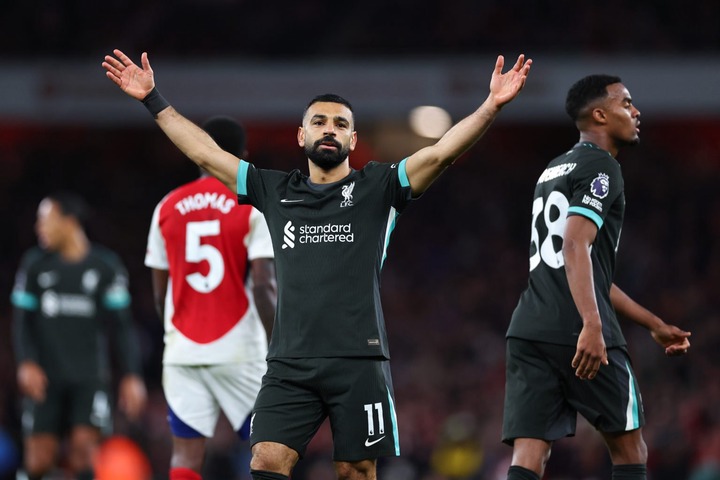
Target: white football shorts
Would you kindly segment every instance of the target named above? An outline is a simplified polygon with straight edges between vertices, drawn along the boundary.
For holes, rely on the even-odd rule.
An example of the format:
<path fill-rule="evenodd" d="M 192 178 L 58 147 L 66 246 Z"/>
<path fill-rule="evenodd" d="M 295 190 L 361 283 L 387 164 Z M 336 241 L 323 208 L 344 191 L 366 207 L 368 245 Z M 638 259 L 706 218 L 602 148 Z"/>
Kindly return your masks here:
<path fill-rule="evenodd" d="M 204 366 L 165 365 L 163 369 L 163 388 L 167 403 L 178 418 L 201 434 L 208 438 L 213 436 L 221 409 L 236 432 L 240 429 L 252 409 L 261 385 L 262 378 L 266 371 L 266 361 L 262 360 L 239 363 Z"/>

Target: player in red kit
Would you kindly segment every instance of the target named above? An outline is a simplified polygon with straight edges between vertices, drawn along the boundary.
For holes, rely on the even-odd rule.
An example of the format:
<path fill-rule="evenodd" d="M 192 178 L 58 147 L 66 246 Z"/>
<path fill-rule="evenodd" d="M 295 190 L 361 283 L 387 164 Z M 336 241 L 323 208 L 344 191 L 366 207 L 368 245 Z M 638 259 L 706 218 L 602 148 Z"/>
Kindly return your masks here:
<path fill-rule="evenodd" d="M 212 437 L 221 409 L 241 438 L 246 439 L 249 432 L 249 415 L 266 369 L 265 359 L 275 311 L 276 289 L 272 246 L 267 226 L 261 212 L 248 205 L 239 205 L 234 194 L 217 179 L 203 174 L 200 178 L 171 191 L 156 207 L 149 234 L 145 265 L 151 268 L 156 307 L 165 324 L 165 346 L 163 358 L 163 389 L 168 403 L 169 421 L 173 436 L 173 452 L 170 468 L 170 480 L 196 480 L 201 478 L 206 438 Z M 244 129 L 229 117 L 213 117 L 202 126 L 223 149 L 236 155 L 246 157 Z"/>

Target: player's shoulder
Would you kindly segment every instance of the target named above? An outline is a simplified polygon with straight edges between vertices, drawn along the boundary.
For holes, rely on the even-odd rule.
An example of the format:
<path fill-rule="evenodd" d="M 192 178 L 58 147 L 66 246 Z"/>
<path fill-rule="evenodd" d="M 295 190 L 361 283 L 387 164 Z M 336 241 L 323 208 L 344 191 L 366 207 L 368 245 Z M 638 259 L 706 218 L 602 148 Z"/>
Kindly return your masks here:
<path fill-rule="evenodd" d="M 54 254 L 38 246 L 35 246 L 28 249 L 22 254 L 20 262 L 21 268 L 28 269 L 36 265 L 41 263 Z"/>
<path fill-rule="evenodd" d="M 356 175 L 363 177 L 382 177 L 391 174 L 397 174 L 399 167 L 402 162 L 397 162 L 393 163 L 374 161 L 370 161 L 361 168 L 362 169 L 355 171 Z"/>
<path fill-rule="evenodd" d="M 104 245 L 96 243 L 92 243 L 88 257 L 91 261 L 108 267 L 114 269 L 123 265 L 120 256 L 115 251 Z"/>

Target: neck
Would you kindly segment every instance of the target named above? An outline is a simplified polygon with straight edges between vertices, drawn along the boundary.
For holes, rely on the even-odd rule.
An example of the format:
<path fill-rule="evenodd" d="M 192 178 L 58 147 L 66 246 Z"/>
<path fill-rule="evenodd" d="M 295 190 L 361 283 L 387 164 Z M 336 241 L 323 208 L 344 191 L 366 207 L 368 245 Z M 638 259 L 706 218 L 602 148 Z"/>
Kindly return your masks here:
<path fill-rule="evenodd" d="M 581 132 L 579 142 L 590 142 L 607 151 L 614 157 L 618 157 L 617 156 L 619 149 L 614 142 L 605 135 L 599 134 L 595 132 Z"/>
<path fill-rule="evenodd" d="M 89 240 L 82 230 L 77 230 L 68 236 L 67 241 L 63 244 L 59 250 L 59 253 L 63 259 L 72 262 L 82 260 L 88 253 L 90 246 Z"/>
<path fill-rule="evenodd" d="M 349 175 L 351 171 L 348 158 L 346 160 L 330 170 L 325 170 L 319 167 L 314 163 L 308 159 L 309 169 L 309 177 L 311 182 L 317 184 L 324 184 L 333 183 L 341 180 Z"/>

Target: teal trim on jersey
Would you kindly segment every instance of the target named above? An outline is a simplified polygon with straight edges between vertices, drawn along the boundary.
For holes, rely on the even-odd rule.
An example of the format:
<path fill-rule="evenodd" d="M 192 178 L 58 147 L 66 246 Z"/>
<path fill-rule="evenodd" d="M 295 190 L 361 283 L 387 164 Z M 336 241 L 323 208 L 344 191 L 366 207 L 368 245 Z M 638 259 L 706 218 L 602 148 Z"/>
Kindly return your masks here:
<path fill-rule="evenodd" d="M 385 239 L 385 243 L 384 245 L 380 268 L 382 269 L 385 260 L 387 256 L 387 252 L 390 240 L 391 235 L 394 230 L 399 213 L 392 207 L 389 214 L 388 219 L 388 223 L 386 228 Z"/>
<path fill-rule="evenodd" d="M 407 157 L 400 162 L 398 166 L 398 170 L 399 180 L 402 187 L 410 187 L 409 178 L 408 180 L 406 169 L 406 167 Z"/>
<path fill-rule="evenodd" d="M 400 451 L 399 436 L 397 418 L 394 404 L 392 396 L 388 387 L 388 400 L 390 407 L 391 420 L 392 422 L 393 436 L 396 456 L 400 456 Z"/>
<path fill-rule="evenodd" d="M 237 177 L 236 181 L 237 187 L 237 194 L 245 196 L 247 195 L 247 174 L 249 166 L 249 163 L 243 160 L 241 160 L 238 167 Z"/>
<path fill-rule="evenodd" d="M 103 299 L 103 303 L 104 307 L 110 310 L 116 310 L 124 308 L 130 305 L 131 299 L 129 292 L 124 288 L 111 288 L 105 295 Z"/>
<path fill-rule="evenodd" d="M 636 390 L 635 389 L 635 381 L 630 366 L 626 361 L 626 367 L 629 377 L 629 396 L 626 417 L 626 431 L 634 430 L 640 427 L 639 420 L 639 402 Z"/>
<path fill-rule="evenodd" d="M 13 291 L 11 295 L 11 302 L 13 306 L 26 310 L 34 311 L 38 309 L 39 303 L 37 297 L 34 295 L 25 291 Z"/>
<path fill-rule="evenodd" d="M 597 225 L 598 229 L 602 228 L 604 221 L 597 213 L 589 209 L 583 207 L 573 206 L 568 209 L 568 213 L 575 213 L 586 217 L 593 221 Z"/>

